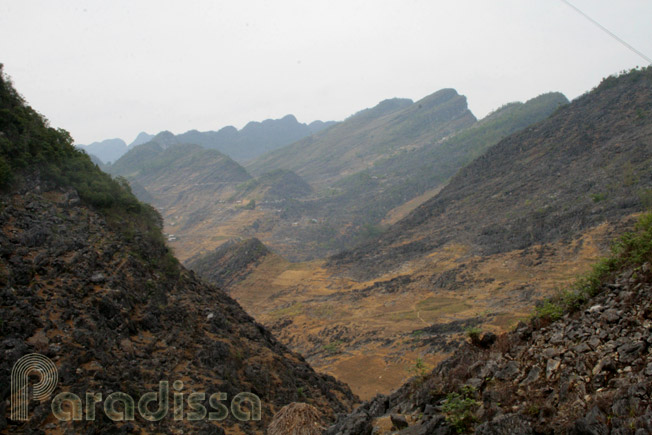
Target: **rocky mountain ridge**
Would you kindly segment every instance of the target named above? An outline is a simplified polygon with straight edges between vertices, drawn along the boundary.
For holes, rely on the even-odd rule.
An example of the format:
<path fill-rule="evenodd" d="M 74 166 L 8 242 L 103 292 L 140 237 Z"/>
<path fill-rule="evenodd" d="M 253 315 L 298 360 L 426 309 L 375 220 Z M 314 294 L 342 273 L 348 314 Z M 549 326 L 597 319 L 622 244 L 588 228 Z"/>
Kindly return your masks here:
<path fill-rule="evenodd" d="M 132 143 L 128 145 L 121 139 L 109 139 L 92 143 L 88 145 L 76 145 L 81 149 L 98 157 L 104 164 L 113 163 L 134 147 L 151 141 L 155 141 L 163 146 L 188 143 L 197 144 L 209 149 L 214 149 L 241 163 L 253 158 L 311 135 L 334 125 L 335 121 L 314 121 L 309 124 L 299 123 L 292 114 L 279 119 L 268 119 L 261 122 L 252 121 L 239 130 L 232 126 L 224 127 L 216 131 L 205 131 L 191 130 L 176 135 L 166 130 L 154 135 L 141 132 Z"/>
<path fill-rule="evenodd" d="M 604 80 L 597 88 L 558 110 L 545 120 L 505 138 L 456 174 L 443 190 L 379 236 L 352 250 L 333 257 L 331 264 L 340 269 L 347 269 L 351 276 L 366 278 L 400 268 L 402 264 L 427 254 L 449 243 L 465 243 L 484 255 L 526 248 L 532 244 L 553 242 L 608 220 L 612 222 L 642 209 L 649 199 L 652 183 L 649 169 L 652 159 L 652 71 L 648 68 Z"/>

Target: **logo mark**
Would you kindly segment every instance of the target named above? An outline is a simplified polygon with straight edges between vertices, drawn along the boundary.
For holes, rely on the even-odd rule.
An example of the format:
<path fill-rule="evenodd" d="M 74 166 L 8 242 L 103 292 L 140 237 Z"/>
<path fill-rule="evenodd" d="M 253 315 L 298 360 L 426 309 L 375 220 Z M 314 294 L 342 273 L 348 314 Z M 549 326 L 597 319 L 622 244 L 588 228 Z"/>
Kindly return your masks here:
<path fill-rule="evenodd" d="M 22 357 L 14 364 L 11 374 L 11 421 L 28 421 L 29 400 L 44 401 L 50 397 L 58 384 L 58 373 L 55 364 L 44 355 L 33 353 Z M 158 393 L 153 391 L 145 393 L 137 401 L 129 395 L 121 392 L 113 392 L 103 400 L 102 393 L 85 392 L 85 412 L 86 420 L 95 420 L 96 404 L 103 402 L 103 408 L 106 416 L 113 421 L 126 421 L 135 419 L 135 408 L 139 411 L 142 418 L 149 421 L 158 421 L 164 418 L 170 410 L 169 381 L 160 381 Z M 202 392 L 193 392 L 186 394 L 182 391 L 184 387 L 182 380 L 177 380 L 172 384 L 173 408 L 174 420 L 182 420 L 186 417 L 189 421 L 204 420 L 207 416 L 209 421 L 222 421 L 229 415 L 229 408 L 221 402 L 228 400 L 227 393 L 221 392 L 211 394 L 208 400 L 208 406 L 215 412 L 209 412 L 204 403 L 207 395 Z M 62 392 L 52 399 L 51 408 L 54 416 L 61 421 L 78 421 L 83 419 L 84 408 L 82 404 L 82 398 L 71 392 Z M 230 409 L 234 417 L 240 421 L 261 420 L 261 402 L 259 397 L 252 393 L 242 392 L 235 395 L 231 401 Z M 30 388 L 30 375 L 39 375 L 39 380 Z M 157 410 L 151 410 L 151 402 L 157 403 Z M 188 406 L 184 413 L 184 404 Z"/>
<path fill-rule="evenodd" d="M 22 356 L 14 365 L 11 374 L 11 419 L 15 421 L 28 421 L 29 387 L 29 375 L 35 373 L 40 377 L 39 382 L 34 385 L 31 390 L 33 399 L 41 401 L 46 400 L 52 393 L 56 387 L 58 382 L 58 373 L 55 364 L 48 358 L 40 354 L 34 353 Z"/>

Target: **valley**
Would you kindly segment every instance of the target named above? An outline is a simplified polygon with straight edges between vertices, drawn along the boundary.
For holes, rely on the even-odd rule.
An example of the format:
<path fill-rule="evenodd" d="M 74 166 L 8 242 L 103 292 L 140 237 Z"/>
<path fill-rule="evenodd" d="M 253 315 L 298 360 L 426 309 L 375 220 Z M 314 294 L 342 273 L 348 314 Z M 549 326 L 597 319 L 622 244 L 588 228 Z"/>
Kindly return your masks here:
<path fill-rule="evenodd" d="M 365 281 L 352 280 L 327 267 L 323 260 L 306 263 L 289 263 L 274 253 L 264 256 L 242 280 L 227 286 L 229 293 L 288 346 L 305 356 L 312 366 L 345 382 L 363 399 L 370 399 L 378 393 L 388 394 L 414 374 L 414 368 L 419 358 L 431 369 L 465 341 L 467 328 L 476 327 L 497 333 L 510 330 L 520 321 L 528 321 L 534 304 L 585 271 L 601 256 L 608 252 L 609 241 L 620 232 L 618 228 L 605 224 L 593 229 L 570 243 L 535 245 L 527 249 L 486 256 L 474 255 L 467 246 L 452 244 L 413 263 L 404 265 L 400 271 Z M 210 267 L 219 268 L 224 265 L 214 258 Z M 190 263 L 190 267 L 202 274 L 205 270 Z"/>
<path fill-rule="evenodd" d="M 621 263 L 594 267 L 633 243 L 631 237 L 613 245 L 620 235 L 633 228 L 652 204 L 652 123 L 652 75 L 647 68 L 604 79 L 594 90 L 570 102 L 558 93 L 545 94 L 523 103 L 509 103 L 478 121 L 466 107 L 466 98 L 447 88 L 418 101 L 391 99 L 293 143 L 241 164 L 221 150 L 184 142 L 167 131 L 131 148 L 103 171 L 62 132 L 52 129 L 3 83 L 2 96 L 16 117 L 7 119 L 2 144 L 15 152 L 2 157 L 8 163 L 0 205 L 0 282 L 3 286 L 3 318 L 10 318 L 2 344 L 11 355 L 34 349 L 52 356 L 75 389 L 98 386 L 98 379 L 115 388 L 129 388 L 118 374 L 128 369 L 131 377 L 144 376 L 136 391 L 154 387 L 153 372 L 129 367 L 137 359 L 143 366 L 171 364 L 167 373 L 202 388 L 251 391 L 264 399 L 265 422 L 228 422 L 223 430 L 208 422 L 201 428 L 236 434 L 261 432 L 291 402 L 305 402 L 316 408 L 315 423 L 325 429 L 343 415 L 330 430 L 362 424 L 339 433 L 368 433 L 369 426 L 392 428 L 385 413 L 396 398 L 399 413 L 409 415 L 412 426 L 456 424 L 449 417 L 424 417 L 424 402 L 404 392 L 436 377 L 453 361 L 472 357 L 485 364 L 484 348 L 523 356 L 523 348 L 513 348 L 527 328 L 544 328 L 581 304 L 563 290 L 580 275 L 600 272 L 600 281 L 586 281 L 596 290 Z M 530 417 L 512 417 L 522 424 L 549 424 L 547 415 L 532 411 Z M 70 366 L 80 366 L 76 373 L 102 373 L 78 384 L 67 374 Z M 507 362 L 502 370 L 517 373 L 535 370 Z M 54 424 L 41 412 L 29 428 Z M 33 139 L 50 136 L 49 148 L 39 150 Z M 40 159 L 49 155 L 33 168 L 21 166 L 25 157 Z M 165 430 L 185 431 L 185 423 L 164 423 Z M 646 246 L 633 245 L 644 253 L 626 261 L 645 262 Z M 476 388 L 493 389 L 464 372 Z M 478 418 L 495 419 L 498 404 Z M 619 278 L 619 289 L 639 278 Z M 609 294 L 608 303 L 621 303 L 623 299 Z M 155 426 L 139 423 L 136 427 L 149 432 Z M 611 346 L 625 355 L 621 341 Z M 376 403 L 374 414 L 361 411 Z M 496 379 L 511 381 L 501 370 Z M 634 368 L 642 373 L 640 357 Z"/>
<path fill-rule="evenodd" d="M 427 2 L 209 2 L 101 2 L 4 2 L 0 8 L 0 329 L 0 434 L 110 435 L 141 434 L 272 435 L 652 435 L 652 56 L 652 2 L 637 1 L 622 5 L 604 0 Z"/>
<path fill-rule="evenodd" d="M 144 187 L 165 218 L 165 230 L 176 255 L 201 276 L 221 286 L 283 342 L 306 357 L 312 366 L 347 383 L 363 399 L 388 393 L 413 375 L 418 360 L 431 367 L 461 346 L 471 328 L 500 333 L 529 318 L 534 305 L 586 271 L 609 250 L 610 241 L 630 225 L 651 185 L 646 169 L 651 157 L 649 127 L 637 121 L 638 105 L 626 106 L 626 101 L 647 101 L 647 83 L 600 88 L 568 105 L 564 97 L 551 92 L 524 103 L 510 103 L 477 122 L 465 107 L 464 98 L 451 90 L 442 90 L 415 104 L 408 100 L 387 100 L 292 146 L 281 148 L 241 167 L 224 155 L 210 154 L 221 162 L 213 164 L 204 148 L 175 145 L 157 151 L 144 167 L 138 153 L 153 145 L 141 145 L 108 169 Z M 272 169 L 256 178 L 248 174 L 260 172 Z M 184 158 L 167 157 L 183 151 Z M 409 128 L 411 135 L 395 133 Z M 353 151 L 366 158 L 354 159 Z"/>

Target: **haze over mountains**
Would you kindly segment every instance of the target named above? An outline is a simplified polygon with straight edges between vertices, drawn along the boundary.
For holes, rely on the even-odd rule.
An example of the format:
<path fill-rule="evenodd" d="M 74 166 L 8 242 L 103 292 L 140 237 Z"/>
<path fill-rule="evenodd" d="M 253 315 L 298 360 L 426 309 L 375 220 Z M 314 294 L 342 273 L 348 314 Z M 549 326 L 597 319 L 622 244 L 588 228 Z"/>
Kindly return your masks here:
<path fill-rule="evenodd" d="M 173 158 L 153 155 L 184 140 L 202 142 L 204 147 L 216 146 L 215 134 L 190 133 L 176 136 L 168 132 L 160 133 L 151 140 L 159 146 L 138 146 L 106 169 L 113 174 L 128 177 L 138 197 L 159 207 L 178 240 L 178 254 L 183 258 L 212 249 L 232 237 L 257 236 L 277 251 L 294 260 L 322 257 L 352 246 L 381 230 L 382 225 L 393 222 L 430 196 L 460 167 L 502 137 L 545 116 L 567 100 L 560 94 L 543 95 L 525 103 L 512 103 L 496 111 L 479 123 L 466 107 L 466 98 L 447 88 L 415 103 L 406 99 L 387 100 L 370 109 L 363 110 L 344 121 L 295 143 L 249 161 L 245 166 L 259 178 L 248 185 L 238 185 L 243 178 L 222 179 L 219 185 L 193 182 L 201 171 L 221 171 L 220 167 L 202 163 L 196 169 L 186 163 L 183 173 Z M 280 170 L 286 171 L 283 180 L 266 175 L 263 166 L 271 173 Z M 144 174 L 158 166 L 159 176 L 154 180 Z M 266 124 L 249 123 L 247 131 L 261 130 Z M 252 200 L 259 205 L 252 210 L 239 206 Z M 285 124 L 299 125 L 287 117 L 282 120 Z M 202 157 L 197 154 L 192 161 L 200 162 Z M 211 239 L 205 238 L 212 227 Z M 242 144 L 242 150 L 252 148 Z"/>
<path fill-rule="evenodd" d="M 261 422 L 184 423 L 170 418 L 157 424 L 140 419 L 119 429 L 167 432 L 262 433 L 290 402 L 307 402 L 316 408 L 314 424 L 332 434 L 409 433 L 449 433 L 475 430 L 479 433 L 590 432 L 649 430 L 652 342 L 648 337 L 652 310 L 652 218 L 641 213 L 652 206 L 652 69 L 646 67 L 603 80 L 596 88 L 571 102 L 559 93 L 547 93 L 522 103 L 508 103 L 479 121 L 469 110 L 464 96 L 445 88 L 415 102 L 394 97 L 335 124 L 299 124 L 294 117 L 203 133 L 142 135 L 136 146 L 108 140 L 105 149 L 129 149 L 105 168 L 114 180 L 73 147 L 67 132 L 53 129 L 19 97 L 8 81 L 0 80 L 0 269 L 1 350 L 0 374 L 7 385 L 12 362 L 28 352 L 41 352 L 55 361 L 64 385 L 79 394 L 88 389 L 141 393 L 154 390 L 160 376 L 181 380 L 192 391 L 254 392 L 263 399 Z M 90 422 L 62 423 L 49 418 L 46 405 L 34 402 L 30 409 L 34 419 L 26 423 L 0 419 L 0 430 L 92 430 Z M 608 252 L 610 244 L 639 218 L 635 233 L 621 238 L 613 255 L 566 292 L 556 293 Z M 116 423 L 100 416 L 99 432 L 112 432 Z M 352 413 L 357 396 L 369 401 Z M 5 387 L 1 403 L 10 399 Z"/>
<path fill-rule="evenodd" d="M 165 146 L 177 143 L 189 143 L 201 145 L 207 148 L 219 150 L 239 162 L 243 162 L 269 151 L 273 150 L 320 131 L 332 125 L 334 121 L 314 121 L 308 124 L 299 123 L 293 115 L 288 115 L 278 120 L 269 119 L 259 122 L 252 121 L 240 130 L 231 126 L 225 127 L 217 131 L 200 132 L 196 130 L 191 130 L 176 136 L 167 131 L 154 135 L 141 132 L 133 142 L 128 145 L 120 139 L 109 139 L 87 145 L 76 145 L 97 157 L 104 163 L 113 163 L 133 147 L 154 140 Z"/>

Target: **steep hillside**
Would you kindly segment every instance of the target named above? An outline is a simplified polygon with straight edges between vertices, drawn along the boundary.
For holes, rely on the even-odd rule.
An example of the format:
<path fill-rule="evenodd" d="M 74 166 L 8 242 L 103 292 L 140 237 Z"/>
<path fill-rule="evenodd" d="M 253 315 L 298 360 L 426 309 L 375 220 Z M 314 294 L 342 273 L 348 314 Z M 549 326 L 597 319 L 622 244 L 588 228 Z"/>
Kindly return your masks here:
<path fill-rule="evenodd" d="M 0 430 L 4 433 L 48 432 L 139 433 L 261 433 L 275 412 L 292 401 L 310 402 L 321 411 L 324 421 L 349 408 L 355 399 L 346 386 L 327 376 L 316 374 L 300 356 L 288 350 L 220 289 L 205 284 L 178 264 L 162 240 L 160 216 L 150 207 L 137 201 L 124 183 L 114 181 L 92 164 L 87 155 L 75 149 L 67 132 L 48 127 L 44 119 L 23 102 L 6 78 L 0 73 L 0 351 L 4 357 L 0 360 Z M 191 392 L 207 393 L 198 403 L 210 410 L 228 409 L 228 416 L 219 422 L 207 420 L 205 415 L 195 422 L 190 417 L 191 410 L 200 411 L 199 407 L 184 408 L 184 419 L 173 418 L 171 411 L 154 423 L 141 417 L 144 411 L 139 408 L 133 421 L 112 421 L 98 404 L 94 419 L 65 422 L 57 420 L 50 410 L 50 398 L 29 402 L 27 422 L 10 419 L 10 372 L 19 358 L 35 351 L 55 362 L 60 382 L 52 395 L 67 391 L 85 399 L 87 392 L 101 393 L 106 402 L 111 392 L 122 392 L 137 400 L 147 392 L 159 391 L 160 381 L 175 383 L 186 399 Z M 243 422 L 231 415 L 230 400 L 240 392 L 252 392 L 261 398 L 262 420 Z M 207 396 L 219 392 L 226 393 L 225 408 L 220 408 Z M 167 400 L 176 407 L 178 394 L 170 392 Z"/>
<path fill-rule="evenodd" d="M 225 243 L 210 253 L 205 255 L 199 255 L 189 259 L 186 263 L 188 268 L 194 271 L 202 278 L 208 282 L 214 283 L 222 288 L 228 289 L 229 285 L 236 281 L 243 280 L 260 262 L 260 261 L 271 252 L 257 239 L 253 238 L 248 240 L 240 241 L 231 240 Z"/>
<path fill-rule="evenodd" d="M 219 191 L 226 187 L 249 180 L 251 178 L 244 168 L 225 155 L 215 150 L 208 150 L 198 145 L 182 144 L 169 144 L 163 148 L 156 140 L 161 135 L 157 135 L 154 141 L 136 147 L 126 154 L 115 163 L 107 168 L 110 173 L 117 176 L 123 176 L 138 183 L 146 189 L 154 199 L 153 204 L 159 207 L 168 207 L 179 198 L 185 198 L 190 192 L 211 189 L 215 194 L 213 201 L 217 200 Z"/>
<path fill-rule="evenodd" d="M 252 173 L 259 174 L 276 169 L 291 169 L 311 183 L 330 184 L 344 177 L 369 167 L 380 157 L 407 147 L 420 147 L 438 140 L 474 123 L 476 119 L 467 108 L 466 99 L 450 88 L 437 92 L 415 103 L 409 100 L 397 99 L 384 101 L 374 108 L 364 110 L 319 134 L 310 137 L 249 162 L 246 166 Z"/>
<path fill-rule="evenodd" d="M 471 331 L 471 341 L 431 372 L 421 368 L 413 379 L 389 396 L 379 396 L 359 407 L 353 414 L 344 417 L 326 433 L 333 434 L 449 434 L 474 431 L 478 434 L 525 434 L 548 433 L 599 434 L 613 433 L 643 434 L 652 433 L 652 340 L 649 333 L 652 322 L 652 215 L 648 214 L 640 220 L 634 233 L 629 233 L 619 241 L 612 256 L 596 265 L 593 272 L 556 298 L 541 306 L 538 316 L 528 324 L 520 323 L 514 332 L 498 336 Z"/>
<path fill-rule="evenodd" d="M 566 104 L 567 100 L 562 94 L 552 93 L 543 95 L 523 103 L 512 103 L 491 114 L 486 118 L 448 137 L 424 146 L 407 149 L 381 157 L 369 168 L 346 177 L 333 184 L 330 190 L 316 198 L 287 206 L 287 213 L 299 226 L 278 226 L 276 230 L 277 238 L 291 238 L 297 241 L 290 246 L 278 247 L 279 251 L 293 260 L 320 257 L 349 248 L 378 234 L 383 229 L 380 225 L 394 222 L 397 218 L 436 194 L 459 169 L 506 136 L 548 116 L 561 105 Z M 302 217 L 307 217 L 308 225 L 301 225 Z M 317 226 L 310 219 L 318 219 Z"/>
<path fill-rule="evenodd" d="M 463 243 L 484 254 L 498 253 L 563 239 L 608 220 L 613 222 L 642 208 L 644 203 L 649 200 L 652 177 L 649 170 L 652 159 L 652 69 L 634 71 L 621 77 L 605 79 L 596 89 L 558 110 L 548 119 L 506 138 L 459 172 L 437 196 L 425 203 L 378 238 L 354 250 L 334 257 L 331 265 L 348 270 L 352 275 L 366 278 L 396 269 L 407 261 L 424 256 L 447 243 Z"/>

